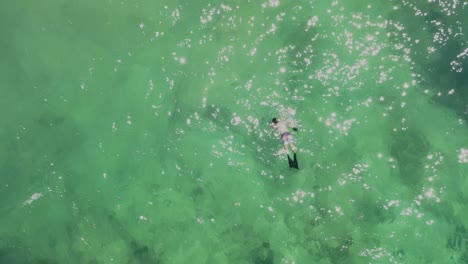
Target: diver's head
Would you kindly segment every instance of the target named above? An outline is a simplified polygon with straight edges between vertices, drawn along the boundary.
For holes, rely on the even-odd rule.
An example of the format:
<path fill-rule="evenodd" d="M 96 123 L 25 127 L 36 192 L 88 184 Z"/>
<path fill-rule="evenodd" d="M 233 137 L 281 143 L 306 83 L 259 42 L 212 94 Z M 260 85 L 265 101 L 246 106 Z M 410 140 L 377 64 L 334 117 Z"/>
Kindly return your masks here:
<path fill-rule="evenodd" d="M 276 124 L 278 123 L 278 119 L 277 118 L 273 118 L 272 121 L 275 125 Z"/>

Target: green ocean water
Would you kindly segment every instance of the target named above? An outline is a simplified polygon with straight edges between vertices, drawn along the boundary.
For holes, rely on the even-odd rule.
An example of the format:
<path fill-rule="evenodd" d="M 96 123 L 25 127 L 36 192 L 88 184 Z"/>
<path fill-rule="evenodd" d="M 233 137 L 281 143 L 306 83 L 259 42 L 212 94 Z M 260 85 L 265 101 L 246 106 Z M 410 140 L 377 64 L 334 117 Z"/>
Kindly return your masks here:
<path fill-rule="evenodd" d="M 0 1 L 0 104 L 1 110 L 0 263 L 378 263 L 468 263 L 468 36 L 468 1 L 402 1 L 318 1 L 254 0 L 222 1 L 93 1 Z M 295 134 L 300 170 L 290 170 L 278 136 L 268 126 L 273 116 L 294 122 L 300 128 Z"/>

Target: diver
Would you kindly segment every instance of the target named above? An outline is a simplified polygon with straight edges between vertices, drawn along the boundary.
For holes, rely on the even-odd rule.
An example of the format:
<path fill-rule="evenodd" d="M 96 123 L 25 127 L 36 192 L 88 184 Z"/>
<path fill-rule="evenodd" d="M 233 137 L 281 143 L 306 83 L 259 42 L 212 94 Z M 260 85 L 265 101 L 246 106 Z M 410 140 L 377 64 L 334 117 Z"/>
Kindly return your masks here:
<path fill-rule="evenodd" d="M 277 118 L 272 118 L 272 124 L 273 122 L 272 128 L 276 129 L 280 134 L 280 137 L 282 141 L 285 150 L 286 150 L 289 166 L 290 168 L 294 168 L 299 169 L 296 154 L 297 149 L 294 145 L 294 139 L 291 133 L 289 132 L 288 127 L 293 129 L 294 131 L 298 131 L 298 128 L 294 126 L 289 122 L 287 121 L 283 121 Z M 290 147 L 293 152 L 293 159 L 290 158 L 289 151 Z"/>

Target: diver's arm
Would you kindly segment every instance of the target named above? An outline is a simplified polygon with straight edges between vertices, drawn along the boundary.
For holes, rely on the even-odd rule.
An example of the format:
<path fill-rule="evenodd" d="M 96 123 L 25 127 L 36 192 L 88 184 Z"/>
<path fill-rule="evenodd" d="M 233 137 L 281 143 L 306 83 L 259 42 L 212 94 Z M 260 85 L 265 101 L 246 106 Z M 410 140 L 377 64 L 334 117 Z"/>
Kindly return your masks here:
<path fill-rule="evenodd" d="M 299 129 L 290 122 L 288 121 L 286 122 L 287 126 L 288 126 L 294 130 L 295 131 L 299 131 L 297 130 Z"/>

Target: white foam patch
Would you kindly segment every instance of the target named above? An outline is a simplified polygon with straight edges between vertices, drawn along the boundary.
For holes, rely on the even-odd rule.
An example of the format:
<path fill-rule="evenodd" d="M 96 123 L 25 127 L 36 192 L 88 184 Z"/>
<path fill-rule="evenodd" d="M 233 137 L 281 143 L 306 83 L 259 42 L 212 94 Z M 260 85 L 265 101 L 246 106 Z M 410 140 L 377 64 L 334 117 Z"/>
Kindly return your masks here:
<path fill-rule="evenodd" d="M 269 6 L 272 7 L 278 7 L 280 3 L 280 1 L 278 0 L 269 0 Z"/>
<path fill-rule="evenodd" d="M 462 149 L 464 148 L 460 149 L 458 158 L 459 163 L 468 163 L 468 149 Z"/>
<path fill-rule="evenodd" d="M 231 120 L 231 125 L 234 125 L 235 126 L 240 124 L 242 120 L 241 119 L 239 116 L 234 116 Z"/>
<path fill-rule="evenodd" d="M 31 197 L 24 202 L 23 201 L 23 206 L 29 205 L 33 203 L 33 202 L 37 200 L 44 195 L 41 194 L 43 193 L 34 193 Z"/>

